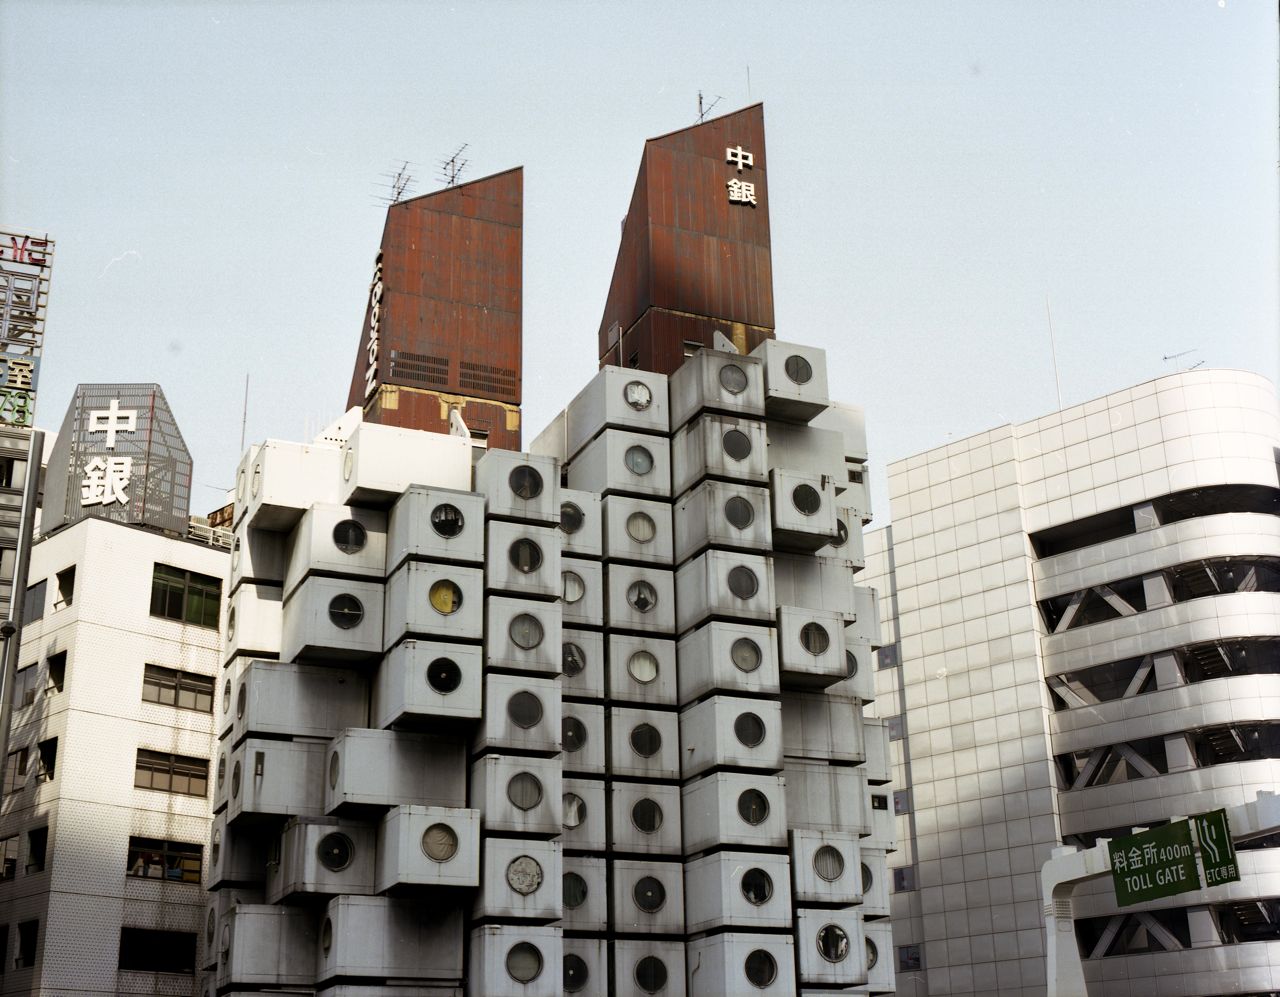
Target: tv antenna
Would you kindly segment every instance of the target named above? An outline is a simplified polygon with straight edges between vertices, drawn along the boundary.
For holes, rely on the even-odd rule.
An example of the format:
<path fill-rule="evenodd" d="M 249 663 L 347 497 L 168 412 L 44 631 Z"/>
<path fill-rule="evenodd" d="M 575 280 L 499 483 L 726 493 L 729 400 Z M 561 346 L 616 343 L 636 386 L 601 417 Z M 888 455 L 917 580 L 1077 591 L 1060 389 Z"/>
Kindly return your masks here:
<path fill-rule="evenodd" d="M 1193 348 L 1173 354 L 1163 356 L 1162 360 L 1166 362 L 1175 361 L 1198 351 L 1198 348 Z M 1187 368 L 1187 370 L 1193 370 L 1205 364 L 1205 360 L 1201 359 Z"/>
<path fill-rule="evenodd" d="M 399 202 L 404 199 L 406 195 L 411 193 L 416 184 L 416 179 L 410 172 L 410 168 L 414 165 L 408 161 L 403 161 L 394 173 L 388 172 L 381 174 L 385 182 L 381 186 L 386 192 L 376 196 L 376 200 L 380 203 L 388 206 Z"/>
<path fill-rule="evenodd" d="M 462 173 L 469 161 L 460 158 L 464 150 L 468 147 L 469 143 L 464 143 L 447 159 L 439 161 L 440 171 L 440 179 L 444 182 L 446 187 L 451 187 L 456 185 Z"/>
<path fill-rule="evenodd" d="M 700 89 L 697 94 L 698 104 L 698 123 L 702 123 L 707 115 L 717 104 L 723 100 L 722 96 L 717 95 L 713 101 L 704 107 L 704 97 L 703 93 Z"/>

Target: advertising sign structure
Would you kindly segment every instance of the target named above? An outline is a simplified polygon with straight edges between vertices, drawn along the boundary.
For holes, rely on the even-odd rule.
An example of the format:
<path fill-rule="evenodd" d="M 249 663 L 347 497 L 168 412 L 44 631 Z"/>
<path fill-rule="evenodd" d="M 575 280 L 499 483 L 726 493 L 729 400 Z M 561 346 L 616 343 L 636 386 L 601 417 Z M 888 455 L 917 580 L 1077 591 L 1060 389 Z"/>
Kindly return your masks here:
<path fill-rule="evenodd" d="M 1201 858 L 1204 869 L 1205 886 L 1214 886 L 1241 880 L 1235 849 L 1231 837 L 1225 808 L 1192 817 L 1201 850 Z"/>
<path fill-rule="evenodd" d="M 1185 820 L 1108 842 L 1117 906 L 1124 907 L 1200 888 L 1201 882 L 1189 823 Z"/>
<path fill-rule="evenodd" d="M 54 245 L 53 240 L 25 234 L 0 231 L 0 363 L 3 367 L 0 383 L 0 426 L 30 427 L 34 416 L 36 382 L 43 337 Z"/>

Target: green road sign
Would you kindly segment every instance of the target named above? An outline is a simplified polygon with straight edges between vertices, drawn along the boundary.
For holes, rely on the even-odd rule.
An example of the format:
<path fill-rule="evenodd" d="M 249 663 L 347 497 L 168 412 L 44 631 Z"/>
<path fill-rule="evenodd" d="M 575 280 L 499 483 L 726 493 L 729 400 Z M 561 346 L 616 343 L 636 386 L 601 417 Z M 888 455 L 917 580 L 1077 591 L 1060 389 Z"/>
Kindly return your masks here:
<path fill-rule="evenodd" d="M 1192 840 L 1190 822 L 1183 820 L 1166 826 L 1110 841 L 1109 850 L 1117 905 L 1123 907 L 1201 888 L 1201 884 Z"/>
<path fill-rule="evenodd" d="M 1226 811 L 1220 809 L 1192 817 L 1201 849 L 1201 858 L 1205 874 L 1205 885 L 1208 887 L 1241 880 L 1235 850 L 1231 838 Z"/>

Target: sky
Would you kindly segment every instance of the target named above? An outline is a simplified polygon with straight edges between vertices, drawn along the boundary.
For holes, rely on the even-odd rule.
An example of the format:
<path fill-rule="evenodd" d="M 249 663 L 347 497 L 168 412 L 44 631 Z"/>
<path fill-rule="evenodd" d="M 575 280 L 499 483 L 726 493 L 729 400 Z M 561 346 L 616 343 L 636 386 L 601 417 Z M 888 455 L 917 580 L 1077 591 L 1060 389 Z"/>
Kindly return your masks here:
<path fill-rule="evenodd" d="M 246 439 L 309 439 L 343 411 L 386 208 L 378 201 L 385 175 L 410 160 L 418 194 L 439 190 L 438 163 L 466 143 L 464 181 L 524 165 L 524 429 L 529 442 L 594 373 L 596 334 L 644 140 L 695 123 L 699 91 L 714 115 L 765 102 L 777 336 L 827 349 L 832 398 L 866 407 L 877 524 L 887 522 L 884 463 L 1005 423 L 1025 420 L 1058 408 L 1049 331 L 1051 313 L 1062 399 L 1067 406 L 1195 364 L 1249 369 L 1280 380 L 1279 206 L 1276 5 L 1269 0 L 754 3 L 373 2 L 133 3 L 0 0 L 0 228 L 50 234 L 57 241 L 37 414 L 39 425 L 56 431 L 77 382 L 159 381 L 195 458 L 193 513 L 221 506 L 239 458 L 246 374 L 249 378 Z"/>

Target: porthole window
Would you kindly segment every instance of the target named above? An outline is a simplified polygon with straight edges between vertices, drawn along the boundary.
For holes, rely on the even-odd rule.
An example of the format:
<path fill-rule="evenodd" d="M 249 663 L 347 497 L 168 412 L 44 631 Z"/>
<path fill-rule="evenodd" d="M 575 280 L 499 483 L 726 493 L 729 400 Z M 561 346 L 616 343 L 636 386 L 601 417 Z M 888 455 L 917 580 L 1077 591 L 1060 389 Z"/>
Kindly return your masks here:
<path fill-rule="evenodd" d="M 254 467 L 252 475 L 250 488 L 251 496 L 255 498 L 258 496 L 261 486 L 262 472 L 261 465 L 259 464 Z"/>
<path fill-rule="evenodd" d="M 746 389 L 748 382 L 747 374 L 741 367 L 735 364 L 725 364 L 719 369 L 718 379 L 721 386 L 728 392 L 735 395 L 740 394 Z"/>
<path fill-rule="evenodd" d="M 432 860 L 441 863 L 448 861 L 456 855 L 458 848 L 458 839 L 456 833 L 447 825 L 440 823 L 431 824 L 424 832 L 421 841 L 421 847 L 424 853 Z"/>
<path fill-rule="evenodd" d="M 757 594 L 759 586 L 756 574 L 746 566 L 739 565 L 730 569 L 727 579 L 728 586 L 732 594 L 738 598 L 744 600 L 750 599 Z"/>
<path fill-rule="evenodd" d="M 581 796 L 571 792 L 562 794 L 563 822 L 564 827 L 570 829 L 579 827 L 585 820 L 587 816 L 587 810 L 585 802 Z"/>
<path fill-rule="evenodd" d="M 634 751 L 639 755 L 646 758 L 654 757 L 660 749 L 662 741 L 660 732 L 653 726 L 647 723 L 641 723 L 632 729 L 629 740 Z"/>
<path fill-rule="evenodd" d="M 625 466 L 634 474 L 641 476 L 647 475 L 653 468 L 654 462 L 652 454 L 645 447 L 638 445 L 633 445 L 626 450 L 624 456 Z"/>
<path fill-rule="evenodd" d="M 221 845 L 222 834 L 220 828 L 215 828 L 211 837 L 211 857 L 210 855 L 211 864 L 216 868 L 219 862 Z"/>
<path fill-rule="evenodd" d="M 585 594 L 585 581 L 575 572 L 567 570 L 562 572 L 562 597 L 565 603 L 572 604 L 578 603 Z"/>
<path fill-rule="evenodd" d="M 340 629 L 349 630 L 358 626 L 362 620 L 364 613 L 362 604 L 355 596 L 345 593 L 334 597 L 329 603 L 328 614 L 332 623 Z"/>
<path fill-rule="evenodd" d="M 653 799 L 643 798 L 634 804 L 631 811 L 632 820 L 635 827 L 643 833 L 652 834 L 659 830 L 663 821 L 663 814 L 661 808 Z"/>
<path fill-rule="evenodd" d="M 737 807 L 740 817 L 747 823 L 754 826 L 761 824 L 766 820 L 769 814 L 769 805 L 767 799 L 758 789 L 748 789 L 741 793 L 738 799 Z"/>
<path fill-rule="evenodd" d="M 656 913 L 664 906 L 666 897 L 665 887 L 657 878 L 646 876 L 638 880 L 633 889 L 633 897 L 636 904 L 641 910 L 650 913 Z"/>
<path fill-rule="evenodd" d="M 873 884 L 873 879 L 871 870 L 866 863 L 861 863 L 861 875 L 862 891 L 864 895 L 871 891 Z"/>
<path fill-rule="evenodd" d="M 564 906 L 570 909 L 576 909 L 582 906 L 588 895 L 588 884 L 582 876 L 575 872 L 565 872 L 562 878 L 562 896 Z"/>
<path fill-rule="evenodd" d="M 331 920 L 326 917 L 322 925 L 320 941 L 322 950 L 325 955 L 328 955 L 331 951 L 333 939 L 333 929 Z"/>
<path fill-rule="evenodd" d="M 222 700 L 222 711 L 224 715 L 230 711 L 231 703 L 231 683 L 229 679 L 225 681 Z"/>
<path fill-rule="evenodd" d="M 668 973 L 665 965 L 659 958 L 652 956 L 646 956 L 638 961 L 635 967 L 634 976 L 637 986 L 646 993 L 657 993 L 667 985 Z"/>
<path fill-rule="evenodd" d="M 847 542 L 849 538 L 849 530 L 845 523 L 842 519 L 837 519 L 837 538 L 832 542 L 831 546 L 838 548 L 843 547 Z"/>
<path fill-rule="evenodd" d="M 737 529 L 742 530 L 750 526 L 754 519 L 754 509 L 751 503 L 745 498 L 741 496 L 732 496 L 726 502 L 724 508 L 726 519 Z"/>
<path fill-rule="evenodd" d="M 732 429 L 723 434 L 722 445 L 726 454 L 734 460 L 741 461 L 747 458 L 752 452 L 752 446 L 750 438 L 740 430 Z"/>
<path fill-rule="evenodd" d="M 328 775 L 331 789 L 336 789 L 339 777 L 341 764 L 340 759 L 340 754 L 336 751 L 331 754 Z M 232 777 L 235 778 L 234 772 Z M 237 761 L 237 769 L 239 764 Z"/>
<path fill-rule="evenodd" d="M 744 965 L 744 972 L 749 982 L 754 986 L 761 989 L 769 987 L 776 980 L 777 966 L 775 959 L 768 951 L 761 949 L 756 949 L 747 956 Z"/>
<path fill-rule="evenodd" d="M 631 539 L 637 543 L 644 544 L 651 542 L 656 534 L 656 525 L 653 519 L 646 512 L 636 511 L 629 516 L 626 522 L 626 530 Z"/>
<path fill-rule="evenodd" d="M 773 883 L 771 877 L 761 868 L 751 868 L 744 872 L 741 883 L 741 890 L 746 900 L 754 906 L 760 906 L 766 903 L 773 896 Z"/>
<path fill-rule="evenodd" d="M 520 942 L 513 946 L 509 951 L 506 958 L 506 965 L 507 971 L 512 978 L 521 984 L 530 982 L 539 976 L 543 968 L 543 958 L 540 950 L 530 943 L 526 942 Z"/>
<path fill-rule="evenodd" d="M 865 939 L 866 961 L 867 970 L 869 971 L 875 966 L 878 961 L 878 951 L 873 941 L 869 938 Z"/>
<path fill-rule="evenodd" d="M 354 852 L 354 844 L 347 835 L 338 832 L 334 832 L 324 836 L 317 845 L 317 855 L 321 864 L 330 871 L 337 872 L 349 866 L 352 860 Z"/>
<path fill-rule="evenodd" d="M 522 811 L 528 811 L 533 809 L 541 803 L 543 796 L 542 786 L 539 780 L 529 772 L 521 772 L 510 778 L 507 789 L 507 794 L 511 803 Z"/>
<path fill-rule="evenodd" d="M 636 682 L 646 685 L 652 682 L 657 678 L 659 670 L 658 658 L 650 652 L 645 650 L 640 650 L 633 653 L 628 660 L 627 669 L 628 673 Z"/>
<path fill-rule="evenodd" d="M 657 603 L 657 592 L 653 585 L 647 581 L 639 580 L 631 584 L 627 591 L 627 603 L 638 612 L 646 613 L 652 610 Z"/>
<path fill-rule="evenodd" d="M 521 573 L 528 574 L 535 572 L 543 563 L 543 557 L 540 547 L 533 541 L 525 537 L 514 542 L 509 549 L 509 560 L 512 566 Z"/>
<path fill-rule="evenodd" d="M 513 891 L 520 895 L 525 896 L 531 895 L 539 889 L 543 881 L 544 876 L 542 868 L 536 860 L 526 854 L 516 858 L 509 863 L 506 872 L 506 877 L 508 884 Z"/>
<path fill-rule="evenodd" d="M 426 678 L 429 685 L 433 690 L 442 695 L 450 694 L 458 689 L 462 680 L 461 668 L 451 659 L 443 658 L 437 658 L 428 665 L 426 672 Z"/>
<path fill-rule="evenodd" d="M 787 377 L 795 383 L 802 385 L 808 383 L 812 377 L 812 367 L 807 359 L 799 355 L 790 355 L 784 362 L 784 371 Z"/>
<path fill-rule="evenodd" d="M 229 642 L 234 639 L 236 631 L 236 624 L 237 618 L 236 609 L 233 605 L 228 612 L 226 628 L 227 630 L 227 637 Z"/>
<path fill-rule="evenodd" d="M 534 727 L 543 719 L 543 706 L 538 697 L 527 691 L 518 691 L 509 698 L 507 705 L 507 713 L 512 722 L 524 729 L 530 729 Z"/>
<path fill-rule="evenodd" d="M 737 739 L 745 746 L 751 748 L 757 747 L 764 741 L 766 732 L 765 724 L 759 716 L 750 712 L 746 712 L 739 715 L 734 722 L 734 729 Z"/>
<path fill-rule="evenodd" d="M 562 644 L 562 671 L 565 676 L 572 677 L 576 676 L 584 670 L 586 663 L 586 655 L 582 648 L 575 643 L 567 642 Z"/>
<path fill-rule="evenodd" d="M 800 629 L 800 641 L 804 649 L 815 656 L 825 653 L 829 647 L 829 636 L 825 628 L 815 622 L 808 622 Z"/>
<path fill-rule="evenodd" d="M 565 534 L 570 535 L 577 533 L 583 526 L 585 517 L 581 508 L 573 502 L 562 502 L 560 509 L 560 528 Z"/>
<path fill-rule="evenodd" d="M 539 646 L 543 639 L 544 633 L 542 625 L 537 618 L 529 614 L 522 613 L 513 618 L 509 626 L 509 635 L 514 644 L 524 650 L 530 650 Z"/>
<path fill-rule="evenodd" d="M 581 957 L 570 952 L 563 957 L 563 986 L 565 991 L 569 993 L 581 992 L 586 986 L 589 981 L 590 976 L 587 964 Z"/>
<path fill-rule="evenodd" d="M 236 493 L 237 501 L 243 502 L 245 490 L 246 478 L 246 473 L 242 468 L 237 475 L 237 482 Z"/>
<path fill-rule="evenodd" d="M 206 944 L 211 947 L 216 937 L 216 914 L 215 909 L 211 907 L 207 914 L 205 931 L 206 935 Z"/>
<path fill-rule="evenodd" d="M 351 449 L 346 449 L 344 453 L 343 462 L 343 481 L 350 481 L 353 473 L 355 460 L 354 453 Z"/>
<path fill-rule="evenodd" d="M 433 529 L 437 534 L 447 539 L 451 539 L 458 536 L 462 532 L 464 525 L 464 518 L 462 512 L 454 505 L 447 503 L 443 503 L 434 507 L 430 514 L 430 522 Z"/>
<path fill-rule="evenodd" d="M 246 684 L 242 682 L 237 693 L 236 710 L 236 715 L 237 719 L 243 719 L 247 706 L 247 688 Z"/>
<path fill-rule="evenodd" d="M 639 381 L 631 381 L 624 386 L 623 395 L 626 404 L 634 410 L 641 411 L 647 410 L 650 406 L 652 401 L 652 392 L 649 386 Z"/>
<path fill-rule="evenodd" d="M 241 537 L 237 535 L 233 539 L 231 557 L 231 566 L 234 571 L 238 571 L 241 559 L 242 547 L 242 542 Z"/>
<path fill-rule="evenodd" d="M 845 865 L 843 857 L 837 849 L 829 845 L 823 845 L 816 850 L 813 860 L 813 866 L 817 875 L 825 881 L 833 883 L 842 877 Z"/>
<path fill-rule="evenodd" d="M 730 654 L 733 664 L 740 670 L 747 673 L 753 672 L 761 665 L 762 655 L 759 645 L 753 640 L 744 637 L 736 639 L 731 646 Z"/>
<path fill-rule="evenodd" d="M 819 953 L 824 960 L 833 963 L 843 962 L 847 957 L 849 949 L 849 940 L 845 931 L 836 924 L 827 924 L 817 931 L 816 942 Z"/>
<path fill-rule="evenodd" d="M 792 501 L 795 508 L 805 516 L 811 516 L 817 513 L 821 507 L 821 495 L 811 484 L 801 483 L 792 490 Z"/>
<path fill-rule="evenodd" d="M 562 721 L 562 742 L 565 752 L 575 753 L 584 747 L 588 737 L 587 729 L 580 719 L 572 716 L 563 716 Z"/>
<path fill-rule="evenodd" d="M 225 781 L 227 756 L 223 753 L 219 758 L 217 769 L 217 786 L 220 791 Z"/>
<path fill-rule="evenodd" d="M 858 663 L 854 652 L 850 650 L 846 650 L 846 668 L 848 676 L 852 677 L 856 675 L 858 668 Z"/>
<path fill-rule="evenodd" d="M 460 609 L 463 600 L 462 593 L 458 585 L 451 580 L 443 579 L 433 583 L 429 590 L 429 600 L 433 609 L 443 615 L 452 615 Z"/>
<path fill-rule="evenodd" d="M 237 760 L 233 766 L 231 780 L 231 790 L 233 798 L 238 798 L 241 782 L 241 763 Z"/>
<path fill-rule="evenodd" d="M 526 464 L 521 464 L 511 471 L 508 479 L 511 490 L 519 499 L 530 500 L 539 496 L 543 489 L 543 482 L 541 474 L 534 468 Z"/>
<path fill-rule="evenodd" d="M 349 555 L 357 553 L 364 548 L 367 542 L 367 533 L 363 525 L 353 520 L 348 519 L 340 522 L 334 526 L 332 535 L 335 546 L 344 553 Z"/>

